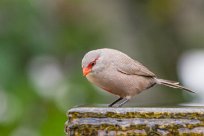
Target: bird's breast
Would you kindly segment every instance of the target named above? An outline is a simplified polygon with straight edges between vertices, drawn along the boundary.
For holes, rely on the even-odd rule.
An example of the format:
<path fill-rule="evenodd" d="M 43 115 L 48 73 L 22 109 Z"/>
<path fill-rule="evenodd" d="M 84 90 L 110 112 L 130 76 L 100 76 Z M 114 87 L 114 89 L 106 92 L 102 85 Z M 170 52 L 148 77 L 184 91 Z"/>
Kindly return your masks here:
<path fill-rule="evenodd" d="M 95 84 L 100 87 L 104 89 L 105 88 L 107 88 L 108 84 L 107 85 L 107 80 L 111 80 L 110 77 L 106 78 L 105 75 L 99 73 L 97 74 L 93 74 L 91 73 L 86 76 L 86 77 L 91 83 Z"/>
<path fill-rule="evenodd" d="M 105 71 L 100 73 L 94 74 L 89 74 L 86 76 L 88 80 L 92 83 L 105 90 L 111 93 L 122 97 L 126 97 L 128 94 L 125 88 L 121 86 L 122 82 L 121 78 L 117 78 L 119 77 L 115 74 L 117 74 L 119 73 L 115 73 L 112 69 L 112 71 Z"/>

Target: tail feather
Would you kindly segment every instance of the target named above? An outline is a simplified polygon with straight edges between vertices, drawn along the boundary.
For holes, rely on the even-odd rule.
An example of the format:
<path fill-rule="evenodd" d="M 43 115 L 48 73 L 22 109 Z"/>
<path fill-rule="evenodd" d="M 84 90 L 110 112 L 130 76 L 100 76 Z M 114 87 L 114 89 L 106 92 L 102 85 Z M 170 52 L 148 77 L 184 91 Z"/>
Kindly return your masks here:
<path fill-rule="evenodd" d="M 166 80 L 162 79 L 162 81 L 168 84 L 169 83 L 177 84 L 178 86 L 179 82 L 168 80 Z"/>
<path fill-rule="evenodd" d="M 158 79 L 156 77 L 156 83 L 159 84 L 164 85 L 169 87 L 181 89 L 192 93 L 196 93 L 195 92 L 189 89 L 184 87 L 185 86 L 180 85 L 179 82 L 171 81 L 170 80 Z"/>

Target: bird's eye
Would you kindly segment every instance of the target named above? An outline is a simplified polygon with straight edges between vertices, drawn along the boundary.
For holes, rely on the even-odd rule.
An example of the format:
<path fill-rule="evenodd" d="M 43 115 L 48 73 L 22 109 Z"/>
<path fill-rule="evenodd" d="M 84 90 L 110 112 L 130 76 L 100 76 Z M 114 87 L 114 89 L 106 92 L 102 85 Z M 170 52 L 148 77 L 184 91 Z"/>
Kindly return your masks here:
<path fill-rule="evenodd" d="M 93 66 L 97 63 L 95 61 L 91 63 L 91 66 Z"/>

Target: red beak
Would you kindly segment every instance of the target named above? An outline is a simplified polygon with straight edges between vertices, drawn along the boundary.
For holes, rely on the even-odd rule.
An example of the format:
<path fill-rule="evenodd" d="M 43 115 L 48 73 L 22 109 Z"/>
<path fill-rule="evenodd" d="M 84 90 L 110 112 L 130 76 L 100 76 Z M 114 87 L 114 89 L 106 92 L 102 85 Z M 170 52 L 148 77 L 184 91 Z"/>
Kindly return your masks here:
<path fill-rule="evenodd" d="M 91 69 L 89 68 L 83 68 L 83 75 L 85 76 L 91 72 Z"/>

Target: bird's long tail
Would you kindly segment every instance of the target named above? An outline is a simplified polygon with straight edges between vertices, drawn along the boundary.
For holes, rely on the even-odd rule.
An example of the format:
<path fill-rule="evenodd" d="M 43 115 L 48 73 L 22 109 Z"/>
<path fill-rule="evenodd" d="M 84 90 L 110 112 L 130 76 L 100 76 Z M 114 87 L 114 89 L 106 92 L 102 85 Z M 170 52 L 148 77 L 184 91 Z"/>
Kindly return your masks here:
<path fill-rule="evenodd" d="M 155 78 L 156 79 L 156 83 L 161 85 L 168 86 L 168 87 L 181 89 L 192 93 L 196 93 L 195 92 L 189 89 L 184 87 L 185 86 L 180 85 L 179 82 L 178 82 L 167 80 Z"/>

